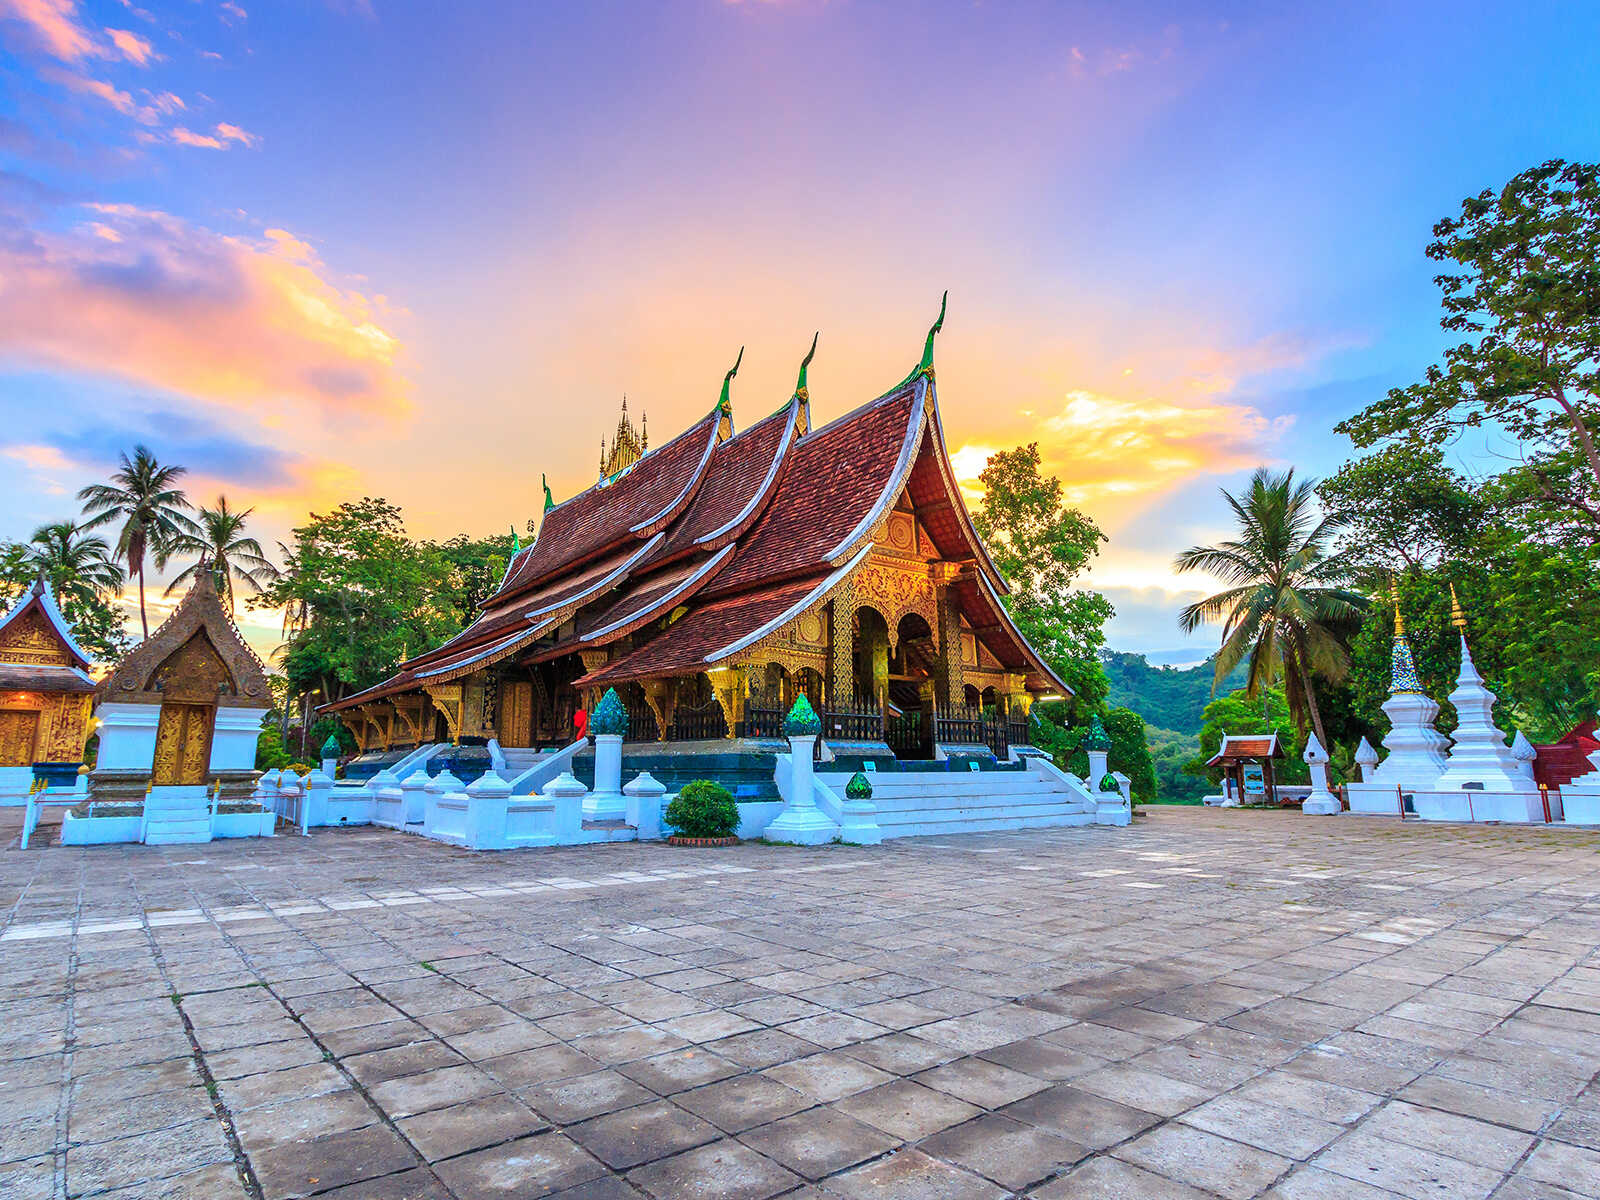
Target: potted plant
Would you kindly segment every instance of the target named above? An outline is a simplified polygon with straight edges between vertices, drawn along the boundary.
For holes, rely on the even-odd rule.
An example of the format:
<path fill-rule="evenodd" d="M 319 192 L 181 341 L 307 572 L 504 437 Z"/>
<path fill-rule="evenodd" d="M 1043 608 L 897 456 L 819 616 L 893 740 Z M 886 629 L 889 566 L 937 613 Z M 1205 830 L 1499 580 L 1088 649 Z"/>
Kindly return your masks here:
<path fill-rule="evenodd" d="M 740 819 L 738 807 L 731 792 L 721 785 L 709 780 L 696 780 L 684 786 L 667 807 L 663 817 L 664 823 L 675 831 L 667 840 L 678 845 L 714 846 L 735 844 L 739 840 L 735 835 Z"/>

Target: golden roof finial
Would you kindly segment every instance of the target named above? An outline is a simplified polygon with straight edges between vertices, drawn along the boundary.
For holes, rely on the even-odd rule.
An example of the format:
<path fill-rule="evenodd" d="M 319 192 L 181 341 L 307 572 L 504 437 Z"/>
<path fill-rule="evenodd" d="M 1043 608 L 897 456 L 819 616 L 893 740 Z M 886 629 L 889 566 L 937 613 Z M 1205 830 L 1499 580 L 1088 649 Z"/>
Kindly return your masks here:
<path fill-rule="evenodd" d="M 1402 637 L 1406 634 L 1403 617 L 1401 610 L 1397 584 L 1392 573 L 1390 579 L 1390 591 L 1395 611 L 1395 637 Z"/>
<path fill-rule="evenodd" d="M 1466 618 L 1458 599 L 1453 582 L 1448 583 L 1452 606 L 1451 613 L 1452 624 L 1464 634 L 1466 627 Z"/>

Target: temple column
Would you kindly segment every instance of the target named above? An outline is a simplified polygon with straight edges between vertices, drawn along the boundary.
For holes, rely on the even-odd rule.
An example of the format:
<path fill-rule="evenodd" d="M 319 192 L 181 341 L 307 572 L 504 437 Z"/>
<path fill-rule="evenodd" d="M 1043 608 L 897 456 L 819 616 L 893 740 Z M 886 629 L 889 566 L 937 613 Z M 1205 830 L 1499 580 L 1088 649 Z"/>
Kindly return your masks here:
<path fill-rule="evenodd" d="M 828 703 L 847 707 L 853 699 L 853 663 L 854 651 L 853 612 L 850 605 L 843 595 L 836 595 L 830 606 L 829 631 L 829 673 L 827 681 Z"/>
<path fill-rule="evenodd" d="M 936 681 L 936 699 L 944 707 L 958 706 L 964 702 L 964 669 L 962 659 L 959 611 L 948 586 L 940 586 L 937 597 L 937 624 L 936 635 L 938 659 Z"/>

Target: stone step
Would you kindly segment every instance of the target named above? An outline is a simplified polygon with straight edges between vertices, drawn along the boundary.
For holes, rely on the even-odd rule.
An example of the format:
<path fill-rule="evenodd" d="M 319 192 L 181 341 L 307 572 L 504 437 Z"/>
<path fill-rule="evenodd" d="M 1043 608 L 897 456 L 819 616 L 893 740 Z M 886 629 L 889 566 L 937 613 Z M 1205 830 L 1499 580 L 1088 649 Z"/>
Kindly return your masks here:
<path fill-rule="evenodd" d="M 936 814 L 924 814 L 930 819 L 900 824 L 879 824 L 884 836 L 890 838 L 1006 831 L 1030 828 L 1085 826 L 1094 824 L 1094 813 L 1062 811 L 1032 816 L 982 817 L 959 820 L 935 819 Z"/>
<path fill-rule="evenodd" d="M 984 805 L 957 804 L 942 806 L 878 810 L 874 818 L 880 826 L 896 825 L 926 820 L 949 821 L 996 819 L 1008 817 L 1092 811 L 1087 804 L 1058 798 L 1043 801 Z"/>

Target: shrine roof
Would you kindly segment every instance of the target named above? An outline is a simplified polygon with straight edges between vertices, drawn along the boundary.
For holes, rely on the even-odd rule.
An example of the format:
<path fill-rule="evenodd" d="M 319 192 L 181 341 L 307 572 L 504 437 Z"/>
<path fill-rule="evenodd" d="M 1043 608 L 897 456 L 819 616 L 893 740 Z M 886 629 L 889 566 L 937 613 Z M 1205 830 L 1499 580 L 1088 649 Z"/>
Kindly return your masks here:
<path fill-rule="evenodd" d="M 520 552 L 511 564 L 497 596 L 503 599 L 518 595 L 624 541 L 647 538 L 679 515 L 693 498 L 717 445 L 719 414 L 714 412 L 663 446 L 647 453 L 615 480 L 600 483 L 546 511 L 534 543 Z"/>
<path fill-rule="evenodd" d="M 708 669 L 751 632 L 781 619 L 793 608 L 807 599 L 825 577 L 795 580 L 756 595 L 725 598 L 700 605 L 643 646 L 575 681 L 575 686 L 584 687 L 622 681 L 693 673 Z"/>
<path fill-rule="evenodd" d="M 1286 757 L 1276 733 L 1264 734 L 1224 735 L 1222 743 L 1217 753 L 1207 761 L 1207 767 L 1227 762 L 1233 762 L 1266 758 L 1281 759 Z"/>
<path fill-rule="evenodd" d="M 1023 672 L 1066 695 L 1074 695 L 1073 691 L 1030 645 L 1011 619 L 997 591 L 982 572 L 971 570 L 957 578 L 951 585 L 957 604 L 980 642 L 1007 670 Z"/>
<path fill-rule="evenodd" d="M 781 409 L 717 446 L 704 478 L 686 514 L 671 528 L 664 544 L 653 557 L 661 560 L 697 547 L 711 549 L 740 534 L 758 519 L 777 485 L 787 453 L 793 443 L 800 402 L 792 400 Z"/>
<path fill-rule="evenodd" d="M 203 632 L 231 676 L 236 689 L 227 707 L 267 708 L 271 703 L 264 665 L 243 638 L 218 596 L 211 572 L 203 570 L 195 573 L 194 582 L 172 613 L 148 639 L 136 646 L 98 686 L 101 701 L 148 703 L 161 703 L 161 692 L 152 688 L 151 680 L 158 667 L 195 634 Z"/>
<path fill-rule="evenodd" d="M 914 451 L 923 405 L 923 386 L 920 380 L 857 409 L 794 443 L 782 477 L 762 516 L 741 540 L 733 563 L 721 573 L 709 591 L 716 595 L 829 569 L 840 554 L 848 552 L 893 500 Z"/>
<path fill-rule="evenodd" d="M 44 692 L 49 693 L 89 693 L 95 690 L 95 681 L 81 668 L 56 665 L 0 663 L 0 691 Z"/>
<path fill-rule="evenodd" d="M 90 656 L 76 643 L 72 628 L 58 606 L 51 587 L 41 575 L 26 591 L 0 621 L 0 632 L 22 618 L 25 613 L 35 609 L 40 612 L 79 667 L 87 669 L 91 664 Z"/>

